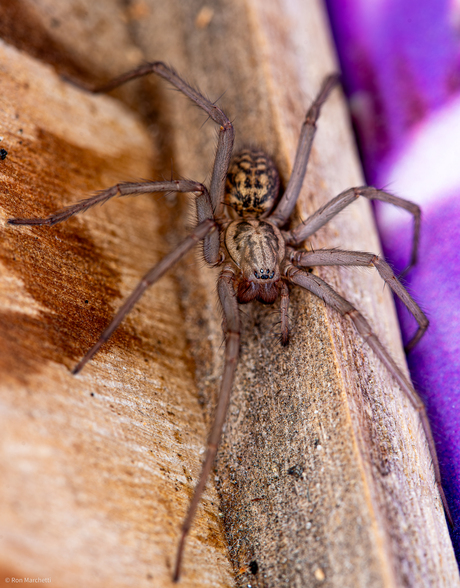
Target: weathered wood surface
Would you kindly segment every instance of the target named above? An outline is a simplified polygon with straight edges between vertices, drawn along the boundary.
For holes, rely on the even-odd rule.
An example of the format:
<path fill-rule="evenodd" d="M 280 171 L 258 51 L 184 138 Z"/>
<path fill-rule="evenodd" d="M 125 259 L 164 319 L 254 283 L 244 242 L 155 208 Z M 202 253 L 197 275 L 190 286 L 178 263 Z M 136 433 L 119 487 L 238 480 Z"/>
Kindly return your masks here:
<path fill-rule="evenodd" d="M 68 373 L 142 274 L 173 246 L 185 231 L 180 199 L 145 197 L 118 200 L 53 229 L 3 227 L 1 252 L 2 478 L 0 502 L 2 527 L 0 557 L 4 577 L 51 577 L 53 585 L 169 585 L 179 527 L 195 482 L 221 368 L 220 316 L 215 299 L 214 271 L 204 270 L 199 257 L 190 256 L 153 288 L 99 356 L 76 379 Z M 242 357 L 215 478 L 222 501 L 223 518 L 211 483 L 185 550 L 183 586 L 320 586 L 341 587 L 460 586 L 457 570 L 423 435 L 414 412 L 379 362 L 349 326 L 312 296 L 295 290 L 291 308 L 292 341 L 287 350 L 278 346 L 274 310 L 256 305 L 243 309 Z M 197 108 L 156 79 L 134 84 L 115 95 L 141 112 L 150 135 L 127 108 L 108 97 L 91 97 L 62 81 L 43 62 L 52 63 L 59 72 L 86 81 L 109 78 L 146 59 L 164 59 L 219 103 L 235 123 L 237 145 L 258 144 L 275 157 L 285 183 L 289 175 L 302 118 L 324 75 L 336 69 L 322 8 L 317 2 L 242 0 L 209 3 L 140 1 L 123 10 L 116 2 L 15 2 L 0 13 L 0 30 L 9 44 L 1 46 L 2 143 L 9 156 L 0 164 L 2 218 L 44 214 L 122 179 L 168 176 L 173 158 L 174 173 L 203 181 L 211 170 L 216 131 Z M 298 213 L 303 217 L 345 188 L 362 183 L 346 113 L 337 90 L 324 108 Z M 391 299 L 373 272 L 327 268 L 319 273 L 363 312 L 400 365 L 405 366 Z M 312 246 L 379 251 L 368 203 L 359 201 L 315 236 Z M 220 518 L 224 519 L 230 559 L 237 579 L 233 579 Z"/>

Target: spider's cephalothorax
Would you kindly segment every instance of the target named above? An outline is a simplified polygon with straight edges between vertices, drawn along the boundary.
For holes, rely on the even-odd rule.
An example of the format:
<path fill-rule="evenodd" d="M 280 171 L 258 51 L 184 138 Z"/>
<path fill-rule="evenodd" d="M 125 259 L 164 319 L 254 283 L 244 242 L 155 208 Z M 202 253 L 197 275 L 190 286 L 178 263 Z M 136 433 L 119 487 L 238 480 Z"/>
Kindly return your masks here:
<path fill-rule="evenodd" d="M 277 285 L 281 279 L 280 270 L 280 265 L 285 255 L 285 246 L 283 238 L 278 228 L 270 222 L 256 219 L 233 221 L 227 228 L 225 232 L 225 246 L 231 260 L 241 272 L 237 279 L 238 283 L 237 296 L 238 303 L 246 303 L 255 299 L 266 304 L 272 304 L 277 299 L 279 292 Z"/>
<path fill-rule="evenodd" d="M 91 197 L 43 219 L 10 219 L 10 224 L 37 225 L 53 225 L 112 197 L 153 192 L 190 192 L 196 194 L 198 223 L 193 232 L 173 251 L 148 272 L 121 308 L 97 342 L 74 369 L 76 374 L 107 340 L 148 287 L 155 282 L 199 241 L 204 240 L 204 257 L 208 264 L 222 267 L 217 287 L 224 318 L 225 342 L 225 360 L 219 399 L 202 469 L 182 530 L 173 579 L 178 580 L 185 539 L 188 533 L 217 451 L 233 384 L 239 351 L 240 329 L 238 304 L 255 300 L 270 304 L 280 297 L 281 342 L 287 345 L 289 338 L 288 318 L 289 290 L 288 284 L 300 286 L 319 297 L 343 316 L 351 319 L 359 332 L 390 372 L 419 414 L 428 441 L 437 483 L 447 516 L 452 521 L 442 487 L 439 467 L 434 443 L 424 404 L 409 381 L 373 332 L 363 315 L 319 277 L 307 270 L 314 266 L 373 266 L 418 321 L 419 329 L 406 348 L 411 348 L 422 336 L 428 325 L 425 315 L 396 277 L 386 262 L 372 253 L 331 250 L 309 251 L 297 247 L 358 197 L 384 201 L 403 208 L 413 214 L 415 222 L 413 249 L 409 267 L 416 262 L 420 224 L 420 210 L 417 205 L 372 187 L 349 188 L 337 196 L 292 230 L 280 230 L 287 224 L 300 194 L 320 110 L 337 81 L 337 75 L 326 78 L 303 123 L 290 179 L 278 203 L 279 177 L 272 160 L 260 150 L 245 149 L 231 160 L 234 136 L 233 125 L 223 111 L 161 62 L 154 62 L 140 67 L 93 91 L 108 91 L 129 80 L 154 72 L 167 80 L 207 113 L 219 126 L 219 138 L 209 191 L 203 184 L 189 180 L 175 180 L 159 182 L 124 183 L 102 191 Z M 233 220 L 224 219 L 223 211 L 224 205 Z"/>

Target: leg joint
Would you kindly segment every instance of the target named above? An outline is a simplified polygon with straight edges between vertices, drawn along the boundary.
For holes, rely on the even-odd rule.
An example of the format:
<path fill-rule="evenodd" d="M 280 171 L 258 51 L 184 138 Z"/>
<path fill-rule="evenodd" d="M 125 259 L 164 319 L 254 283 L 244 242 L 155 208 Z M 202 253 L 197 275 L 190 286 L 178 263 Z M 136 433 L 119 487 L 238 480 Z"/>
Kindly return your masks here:
<path fill-rule="evenodd" d="M 290 263 L 288 264 L 287 264 L 284 270 L 284 273 L 288 279 L 292 279 L 297 273 L 301 272 L 301 270 Z"/>
<path fill-rule="evenodd" d="M 309 110 L 307 113 L 304 123 L 304 125 L 316 128 L 316 122 L 318 118 L 319 114 L 319 109 L 317 106 L 313 105 Z"/>
<path fill-rule="evenodd" d="M 375 267 L 377 262 L 379 262 L 380 258 L 378 255 L 373 255 L 373 256 L 369 262 L 369 265 Z"/>

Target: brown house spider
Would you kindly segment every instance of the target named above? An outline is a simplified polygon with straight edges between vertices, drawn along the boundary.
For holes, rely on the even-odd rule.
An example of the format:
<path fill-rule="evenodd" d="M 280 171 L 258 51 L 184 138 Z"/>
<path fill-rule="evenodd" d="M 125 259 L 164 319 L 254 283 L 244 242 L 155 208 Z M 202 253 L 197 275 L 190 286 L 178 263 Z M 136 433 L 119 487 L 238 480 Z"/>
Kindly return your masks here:
<path fill-rule="evenodd" d="M 240 330 L 238 305 L 255 300 L 270 305 L 280 298 L 281 326 L 281 343 L 287 346 L 289 339 L 288 316 L 289 284 L 295 284 L 313 293 L 341 314 L 350 318 L 361 335 L 387 368 L 419 414 L 428 441 L 436 480 L 447 516 L 451 520 L 443 490 L 435 447 L 424 404 L 408 380 L 372 331 L 363 315 L 321 279 L 304 268 L 318 266 L 336 265 L 349 266 L 373 266 L 413 315 L 420 326 L 406 348 L 410 349 L 420 340 L 428 325 L 428 319 L 394 274 L 387 263 L 372 253 L 331 250 L 309 251 L 297 247 L 358 197 L 384 201 L 405 209 L 413 215 L 415 224 L 411 259 L 407 270 L 416 262 L 420 225 L 420 210 L 417 205 L 372 187 L 351 188 L 341 193 L 299 225 L 290 230 L 284 229 L 296 204 L 303 182 L 320 109 L 337 82 L 335 74 L 326 78 L 303 123 L 292 173 L 284 193 L 278 202 L 279 175 L 272 161 L 262 150 L 245 149 L 232 158 L 234 134 L 233 126 L 223 111 L 182 80 L 173 70 L 158 61 L 140 67 L 93 91 L 100 92 L 108 91 L 130 80 L 152 73 L 158 74 L 173 85 L 207 113 L 219 126 L 218 143 L 209 190 L 201 183 L 183 179 L 159 182 L 121 183 L 43 219 L 10 219 L 8 223 L 19 225 L 54 225 L 113 197 L 156 192 L 195 192 L 198 223 L 192 233 L 173 251 L 148 272 L 122 306 L 100 338 L 73 370 L 77 374 L 108 339 L 147 288 L 155 282 L 199 241 L 203 241 L 204 258 L 209 265 L 221 267 L 217 287 L 224 318 L 225 348 L 225 361 L 220 393 L 201 473 L 182 528 L 174 572 L 174 580 L 178 581 L 185 541 L 215 458 L 227 410 L 239 353 Z"/>

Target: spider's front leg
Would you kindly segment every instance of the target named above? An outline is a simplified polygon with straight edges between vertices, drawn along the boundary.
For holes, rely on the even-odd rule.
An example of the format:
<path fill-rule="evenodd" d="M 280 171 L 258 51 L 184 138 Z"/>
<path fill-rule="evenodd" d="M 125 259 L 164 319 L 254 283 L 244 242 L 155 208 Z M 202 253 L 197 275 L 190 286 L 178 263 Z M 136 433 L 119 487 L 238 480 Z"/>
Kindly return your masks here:
<path fill-rule="evenodd" d="M 453 521 L 443 489 L 439 464 L 435 444 L 424 403 L 411 384 L 372 330 L 369 324 L 361 313 L 350 303 L 336 292 L 325 282 L 319 277 L 288 264 L 285 269 L 285 274 L 291 283 L 295 284 L 311 292 L 343 316 L 351 319 L 360 335 L 374 352 L 395 379 L 412 405 L 418 413 L 427 441 L 434 469 L 435 479 L 446 515 L 451 525 L 453 525 Z"/>
<path fill-rule="evenodd" d="M 289 293 L 289 289 L 285 281 L 281 281 L 279 286 L 280 290 L 280 304 L 281 326 L 281 344 L 284 346 L 288 345 L 289 341 L 289 328 L 288 311 L 290 298 Z"/>
<path fill-rule="evenodd" d="M 410 350 L 416 345 L 423 335 L 428 327 L 429 323 L 427 317 L 399 280 L 394 274 L 390 266 L 382 259 L 373 253 L 322 249 L 318 251 L 295 250 L 291 250 L 290 256 L 290 260 L 298 267 L 333 266 L 375 267 L 383 279 L 403 303 L 416 320 L 419 326 L 418 330 L 405 347 L 406 352 Z"/>
<path fill-rule="evenodd" d="M 95 345 L 92 347 L 71 372 L 76 375 L 96 353 L 105 342 L 106 342 L 139 300 L 146 290 L 156 282 L 197 244 L 197 242 L 204 239 L 215 226 L 215 222 L 210 219 L 206 219 L 197 226 L 191 234 L 187 236 L 175 250 L 166 256 L 145 275 L 115 315 L 109 325 L 99 338 Z"/>
<path fill-rule="evenodd" d="M 225 343 L 224 368 L 218 402 L 214 416 L 214 420 L 209 438 L 205 457 L 199 478 L 182 527 L 176 560 L 173 578 L 176 583 L 179 579 L 181 564 L 184 550 L 185 542 L 211 470 L 221 438 L 223 427 L 227 412 L 235 375 L 236 367 L 239 354 L 240 329 L 237 300 L 233 284 L 235 275 L 231 267 L 225 267 L 218 279 L 218 293 L 223 312 L 225 334 L 226 338 Z"/>

